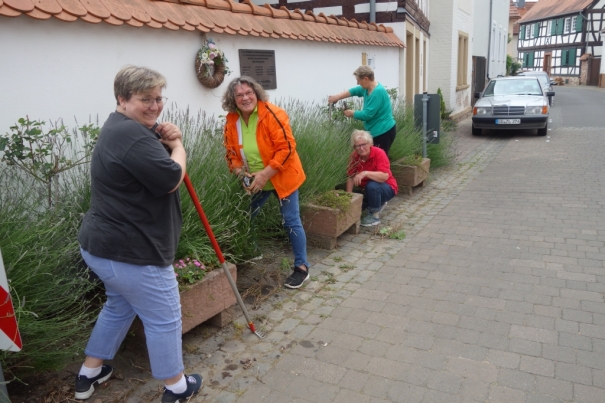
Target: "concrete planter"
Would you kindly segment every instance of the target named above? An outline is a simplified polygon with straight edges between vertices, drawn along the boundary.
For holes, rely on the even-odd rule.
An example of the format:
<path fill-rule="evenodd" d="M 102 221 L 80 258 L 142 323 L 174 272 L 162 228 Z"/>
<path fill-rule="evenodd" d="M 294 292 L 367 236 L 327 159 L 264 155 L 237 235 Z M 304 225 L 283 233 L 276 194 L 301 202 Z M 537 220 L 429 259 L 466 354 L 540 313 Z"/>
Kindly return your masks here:
<path fill-rule="evenodd" d="M 215 269 L 207 274 L 200 282 L 194 284 L 180 293 L 181 300 L 182 322 L 182 330 L 184 334 L 203 322 L 209 321 L 214 325 L 222 327 L 233 320 L 233 314 L 231 308 L 237 301 L 234 293 L 228 281 L 227 277 L 222 269 Z M 236 266 L 232 264 L 228 264 L 229 270 L 235 282 L 237 279 L 237 273 Z"/>
<path fill-rule="evenodd" d="M 344 213 L 337 209 L 328 207 L 320 206 L 309 203 L 302 206 L 302 212 L 301 216 L 308 242 L 315 246 L 327 249 L 332 249 L 336 246 L 337 238 L 345 232 L 353 233 L 355 234 L 359 232 L 363 195 L 353 192 L 350 206 Z"/>
<path fill-rule="evenodd" d="M 424 186 L 429 173 L 430 163 L 430 159 L 424 157 L 420 166 L 410 165 L 404 165 L 401 160 L 396 161 L 391 164 L 391 170 L 397 182 L 400 192 L 406 193 L 411 195 L 414 187 Z"/>
<path fill-rule="evenodd" d="M 206 322 L 219 327 L 223 327 L 233 320 L 233 306 L 237 301 L 234 293 L 222 268 L 209 272 L 202 280 L 180 291 L 182 319 L 182 332 L 183 334 L 191 330 L 200 324 Z M 145 340 L 144 328 L 142 323 L 137 316 L 131 327 L 131 331 L 141 340 Z M 235 265 L 228 263 L 229 270 L 235 282 L 237 278 L 237 271 Z"/>

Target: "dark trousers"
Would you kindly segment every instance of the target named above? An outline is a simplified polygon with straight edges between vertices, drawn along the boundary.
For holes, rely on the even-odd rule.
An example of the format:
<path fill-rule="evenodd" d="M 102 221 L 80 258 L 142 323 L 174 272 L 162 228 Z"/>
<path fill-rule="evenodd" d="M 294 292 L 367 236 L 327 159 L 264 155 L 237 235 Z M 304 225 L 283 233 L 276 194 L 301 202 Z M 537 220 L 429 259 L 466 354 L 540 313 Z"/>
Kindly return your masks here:
<path fill-rule="evenodd" d="M 390 148 L 396 136 L 396 124 L 391 129 L 384 133 L 373 138 L 373 145 L 382 149 L 388 155 Z"/>
<path fill-rule="evenodd" d="M 362 208 L 367 208 L 370 213 L 376 213 L 380 211 L 384 203 L 392 199 L 395 194 L 393 188 L 385 182 L 380 183 L 369 179 L 365 187 Z"/>

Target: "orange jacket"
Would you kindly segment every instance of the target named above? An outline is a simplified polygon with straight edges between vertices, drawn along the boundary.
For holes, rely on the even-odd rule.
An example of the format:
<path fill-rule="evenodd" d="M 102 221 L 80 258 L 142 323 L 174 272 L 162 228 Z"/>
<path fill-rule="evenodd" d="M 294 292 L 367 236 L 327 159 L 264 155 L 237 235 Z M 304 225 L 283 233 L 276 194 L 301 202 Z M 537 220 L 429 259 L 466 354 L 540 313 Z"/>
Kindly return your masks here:
<path fill-rule="evenodd" d="M 262 160 L 265 166 L 270 166 L 278 172 L 270 179 L 280 199 L 287 197 L 300 187 L 306 178 L 300 159 L 296 150 L 296 143 L 291 130 L 287 113 L 282 109 L 268 102 L 258 101 L 257 105 L 258 117 L 256 136 L 257 143 Z M 237 127 L 237 122 L 240 118 L 240 114 L 231 112 L 227 114 L 224 132 L 224 145 L 226 149 L 226 159 L 231 171 L 244 165 L 240 150 L 243 146 L 239 144 L 239 139 Z"/>

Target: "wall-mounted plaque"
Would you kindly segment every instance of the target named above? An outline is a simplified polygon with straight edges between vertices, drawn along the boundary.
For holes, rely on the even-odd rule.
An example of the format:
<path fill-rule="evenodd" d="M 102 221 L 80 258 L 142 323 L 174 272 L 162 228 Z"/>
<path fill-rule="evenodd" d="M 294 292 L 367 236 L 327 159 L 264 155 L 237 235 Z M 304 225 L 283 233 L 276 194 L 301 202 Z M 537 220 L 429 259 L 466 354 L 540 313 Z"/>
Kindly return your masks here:
<path fill-rule="evenodd" d="M 257 80 L 262 85 L 265 90 L 275 89 L 277 88 L 276 75 L 275 52 L 274 50 L 263 50 L 239 49 L 240 70 L 240 74 L 249 76 Z"/>

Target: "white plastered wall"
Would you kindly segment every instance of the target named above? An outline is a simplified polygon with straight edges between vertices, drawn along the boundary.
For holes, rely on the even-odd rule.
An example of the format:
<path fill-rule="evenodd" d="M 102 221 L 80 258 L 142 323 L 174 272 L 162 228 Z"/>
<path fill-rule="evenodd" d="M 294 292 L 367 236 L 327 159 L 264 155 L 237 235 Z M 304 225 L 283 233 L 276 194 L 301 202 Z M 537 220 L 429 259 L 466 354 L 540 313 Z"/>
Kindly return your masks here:
<path fill-rule="evenodd" d="M 0 132 L 5 134 L 20 117 L 50 121 L 63 118 L 66 126 L 75 126 L 74 117 L 82 124 L 97 116 L 101 125 L 115 106 L 113 91 L 113 80 L 117 71 L 126 64 L 143 65 L 154 69 L 166 76 L 169 85 L 163 94 L 169 98 L 168 106 L 175 102 L 179 109 L 189 108 L 193 113 L 202 110 L 211 115 L 222 115 L 221 97 L 228 81 L 239 75 L 238 49 L 256 49 L 275 50 L 277 79 L 277 89 L 268 91 L 272 101 L 290 98 L 311 102 L 327 102 L 327 96 L 352 87 L 356 84 L 352 73 L 361 63 L 362 52 L 376 55 L 376 74 L 382 84 L 390 88 L 399 86 L 399 72 L 400 48 L 337 44 L 326 42 L 246 37 L 237 35 L 209 35 L 226 54 L 229 60 L 228 66 L 234 71 L 221 86 L 213 90 L 203 87 L 195 76 L 194 58 L 202 43 L 200 32 L 160 30 L 147 27 L 113 26 L 106 24 L 90 24 L 80 21 L 68 23 L 52 19 L 41 21 L 23 16 L 11 19 L 0 17 L 0 56 L 0 86 L 3 96 L 0 102 Z"/>

